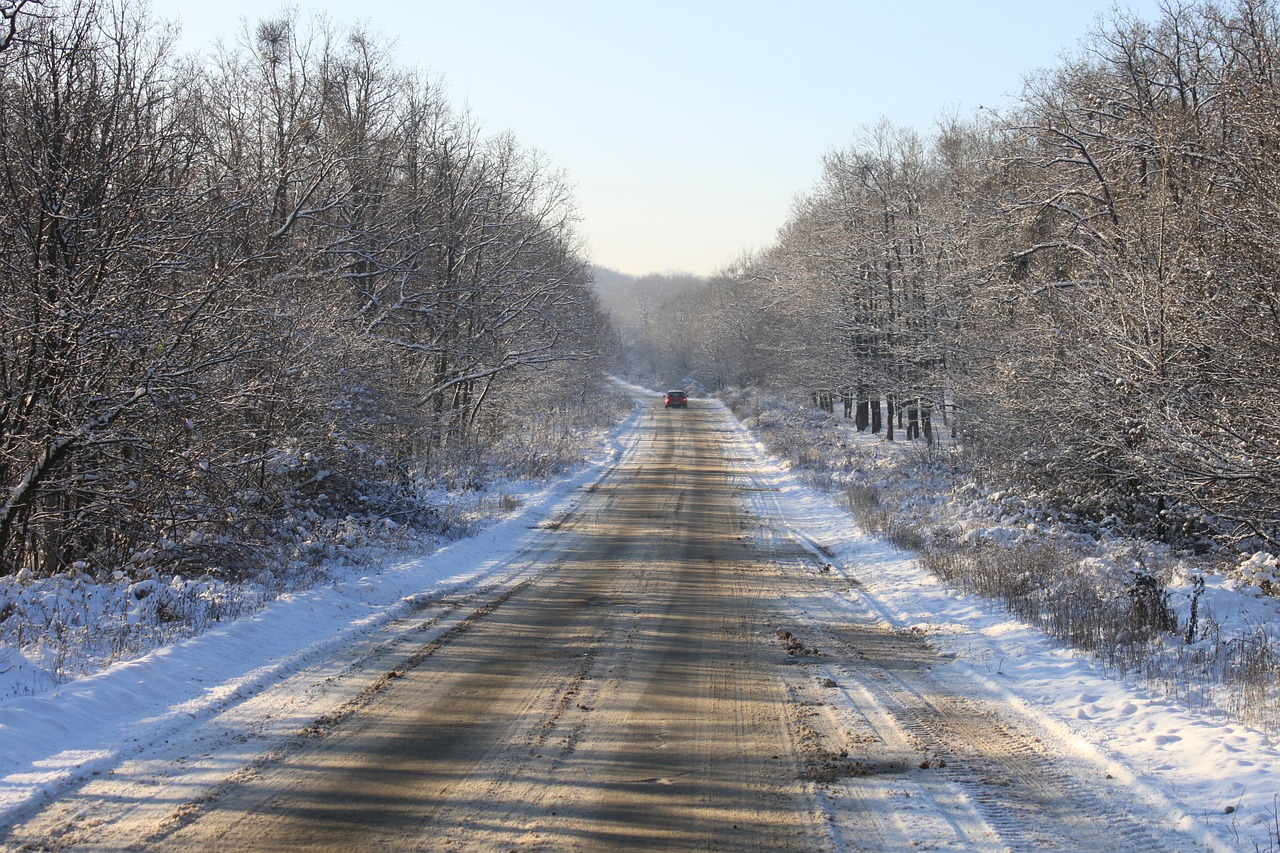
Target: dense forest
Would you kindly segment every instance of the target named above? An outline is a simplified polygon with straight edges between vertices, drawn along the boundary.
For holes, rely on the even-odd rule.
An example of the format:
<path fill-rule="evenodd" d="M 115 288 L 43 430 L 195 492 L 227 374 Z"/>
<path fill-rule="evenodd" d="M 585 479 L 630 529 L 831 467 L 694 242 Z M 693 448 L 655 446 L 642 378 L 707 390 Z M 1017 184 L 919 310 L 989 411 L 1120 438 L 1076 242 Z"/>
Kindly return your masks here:
<path fill-rule="evenodd" d="M 486 138 L 433 81 L 394 66 L 388 45 L 362 31 L 274 16 L 249 25 L 235 42 L 199 59 L 178 55 L 170 26 L 111 0 L 4 0 L 0 53 L 0 150 L 0 576 L 41 577 L 67 571 L 89 576 L 144 577 L 157 569 L 247 577 L 280 565 L 290 544 L 310 540 L 327 524 L 432 524 L 430 493 L 439 478 L 506 456 L 536 461 L 555 445 L 550 417 L 592 414 L 614 337 L 591 289 L 591 274 L 575 233 L 575 205 L 564 177 L 509 136 Z"/>
<path fill-rule="evenodd" d="M 1129 523 L 1176 545 L 1207 531 L 1234 545 L 1271 547 L 1280 539 L 1280 31 L 1275 2 L 1242 0 L 1227 4 L 1172 4 L 1153 22 L 1116 11 L 1058 65 L 1028 78 L 1016 106 L 1006 112 L 942 117 L 929 135 L 883 121 L 825 159 L 819 183 L 797 201 L 775 244 L 730 266 L 697 288 L 673 287 L 667 300 L 625 310 L 624 344 L 640 374 L 662 384 L 681 381 L 711 389 L 756 385 L 845 412 L 866 430 L 925 443 L 956 435 L 976 463 L 1030 484 L 1064 504 Z"/>
<path fill-rule="evenodd" d="M 658 385 L 756 386 L 842 412 L 887 440 L 957 438 L 972 458 L 1076 508 L 1123 520 L 1175 544 L 1209 529 L 1224 542 L 1280 545 L 1280 188 L 1280 12 L 1270 0 L 1170 6 L 1153 22 L 1117 10 L 1059 64 L 1029 78 L 1015 107 L 940 118 L 930 134 L 882 121 L 824 159 L 821 180 L 796 202 L 774 245 L 736 261 L 708 280 L 666 275 L 621 283 L 587 266 L 567 179 L 509 135 L 486 137 L 434 80 L 395 66 L 388 45 L 363 30 L 268 16 L 205 57 L 179 55 L 169 26 L 109 0 L 3 0 L 0 4 L 0 146 L 0 575 L 45 576 L 70 570 L 145 575 L 157 566 L 250 574 L 276 562 L 278 546 L 334 522 L 432 523 L 431 488 L 499 458 L 537 459 L 554 440 L 547 417 L 599 417 L 607 371 L 620 346 L 622 370 Z"/>

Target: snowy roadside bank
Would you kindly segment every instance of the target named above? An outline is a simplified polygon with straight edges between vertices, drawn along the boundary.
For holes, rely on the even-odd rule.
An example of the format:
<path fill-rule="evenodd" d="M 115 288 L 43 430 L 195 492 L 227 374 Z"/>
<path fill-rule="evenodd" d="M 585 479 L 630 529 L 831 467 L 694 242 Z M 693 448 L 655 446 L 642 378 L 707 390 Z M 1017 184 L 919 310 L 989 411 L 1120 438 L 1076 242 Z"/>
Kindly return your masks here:
<path fill-rule="evenodd" d="M 639 407 L 608 435 L 595 457 L 569 476 L 546 484 L 531 484 L 519 496 L 521 509 L 469 538 L 455 541 L 433 553 L 369 574 L 355 573 L 331 585 L 283 596 L 251 616 L 231 621 L 200 635 L 44 691 L 0 700 L 0 819 L 86 777 L 100 773 L 142 749 L 188 727 L 379 630 L 425 600 L 500 580 L 510 568 L 507 562 L 541 521 L 570 510 L 583 486 L 598 478 L 634 445 Z"/>
<path fill-rule="evenodd" d="M 981 692 L 1033 714 L 1066 750 L 1098 768 L 1099 781 L 1126 786 L 1139 798 L 1168 813 L 1175 824 L 1213 850 L 1280 849 L 1280 750 L 1265 732 L 1172 702 L 1137 684 L 1109 673 L 1083 654 L 1063 648 L 1042 631 L 1005 614 L 998 603 L 955 592 L 921 567 L 917 555 L 862 533 L 832 495 L 802 481 L 787 463 L 780 460 L 725 407 L 725 428 L 754 452 L 746 466 L 763 474 L 749 492 L 756 515 L 781 519 L 792 536 L 848 585 L 824 602 L 806 601 L 794 615 L 797 620 L 839 619 L 842 608 L 858 605 L 872 610 L 891 628 L 923 637 L 953 659 L 944 673 L 958 691 Z M 1221 612 L 1233 605 L 1255 615 L 1253 595 L 1229 606 L 1223 589 L 1216 605 Z"/>

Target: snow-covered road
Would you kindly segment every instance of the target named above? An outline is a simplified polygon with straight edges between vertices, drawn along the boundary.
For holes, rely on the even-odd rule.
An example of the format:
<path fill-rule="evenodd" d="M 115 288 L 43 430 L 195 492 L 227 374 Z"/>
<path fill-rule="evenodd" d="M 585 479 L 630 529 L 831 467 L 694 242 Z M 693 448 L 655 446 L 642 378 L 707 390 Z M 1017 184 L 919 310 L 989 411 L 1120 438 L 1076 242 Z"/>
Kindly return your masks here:
<path fill-rule="evenodd" d="M 382 572 L 279 601 L 256 616 L 40 695 L 6 700 L 0 708 L 0 842 L 14 849 L 25 845 L 103 849 L 166 844 L 207 808 L 353 717 L 421 660 L 422 650 L 447 644 L 525 589 L 545 567 L 529 555 L 546 553 L 548 528 L 609 521 L 600 483 L 643 465 L 664 433 L 679 440 L 680 417 L 719 437 L 723 481 L 744 509 L 740 535 L 771 573 L 762 618 L 742 645 L 777 684 L 803 797 L 823 819 L 812 837 L 833 849 L 1095 849 L 1230 850 L 1274 847 L 1277 752 L 1261 733 L 1184 711 L 1113 679 L 978 600 L 954 595 L 920 570 L 912 557 L 861 535 L 829 499 L 801 486 L 763 451 L 721 405 L 699 400 L 689 412 L 665 412 L 646 401 L 616 433 L 599 463 L 527 500 L 521 513 L 469 540 Z M 543 835 L 534 848 L 591 847 Z M 610 698 L 599 685 L 586 707 L 605 708 Z M 124 825 L 147 829 L 131 837 Z"/>

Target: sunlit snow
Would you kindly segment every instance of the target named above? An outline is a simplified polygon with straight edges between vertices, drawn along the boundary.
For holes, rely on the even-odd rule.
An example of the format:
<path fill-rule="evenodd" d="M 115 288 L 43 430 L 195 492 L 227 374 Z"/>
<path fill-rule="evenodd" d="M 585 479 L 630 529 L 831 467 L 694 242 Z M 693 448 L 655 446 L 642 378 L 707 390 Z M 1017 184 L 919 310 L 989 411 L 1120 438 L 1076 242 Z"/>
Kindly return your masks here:
<path fill-rule="evenodd" d="M 1212 849 L 1271 849 L 1280 783 L 1280 754 L 1265 733 L 1184 708 L 1111 676 L 1086 657 L 1062 649 L 1041 632 L 1004 616 L 996 606 L 952 592 L 922 570 L 913 556 L 862 534 L 828 496 L 806 485 L 766 452 L 721 404 L 703 401 L 738 437 L 753 469 L 769 488 L 749 491 L 752 511 L 762 517 L 779 514 L 791 535 L 831 563 L 834 571 L 858 580 L 846 600 L 834 595 L 822 605 L 837 610 L 855 598 L 891 626 L 923 633 L 950 658 L 943 676 L 959 691 L 977 691 L 1032 713 L 1080 758 L 1129 788 L 1134 797 L 1158 804 L 1176 825 Z M 540 532 L 538 523 L 562 513 L 579 499 L 584 488 L 639 441 L 639 408 L 611 434 L 592 462 L 566 479 L 525 492 L 518 512 L 472 537 L 381 570 L 276 600 L 257 613 L 139 658 L 33 695 L 11 696 L 0 703 L 0 822 L 9 823 L 25 809 L 62 792 L 78 780 L 108 772 L 149 746 L 183 734 L 189 727 L 374 633 L 424 600 L 502 577 L 513 569 L 509 557 Z M 1206 598 L 1219 621 L 1262 619 L 1272 604 L 1235 585 L 1218 583 Z M 20 665 L 10 663 L 7 678 L 22 674 Z"/>

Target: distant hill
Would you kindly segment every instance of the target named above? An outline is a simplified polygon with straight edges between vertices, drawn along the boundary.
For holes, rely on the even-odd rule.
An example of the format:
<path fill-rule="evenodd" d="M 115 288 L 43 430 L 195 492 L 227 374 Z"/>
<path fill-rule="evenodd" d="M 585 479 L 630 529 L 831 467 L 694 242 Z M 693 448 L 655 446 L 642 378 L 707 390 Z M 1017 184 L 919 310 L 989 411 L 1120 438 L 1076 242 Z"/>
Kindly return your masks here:
<path fill-rule="evenodd" d="M 684 294 L 704 287 L 709 281 L 705 278 L 687 273 L 650 274 L 638 277 L 600 266 L 592 266 L 595 289 L 602 305 L 615 319 L 620 326 L 625 325 L 642 306 L 659 307 Z"/>
<path fill-rule="evenodd" d="M 616 313 L 625 304 L 629 303 L 633 297 L 633 289 L 637 280 L 634 276 L 604 267 L 598 266 L 592 266 L 595 290 L 603 306 L 612 313 Z"/>

